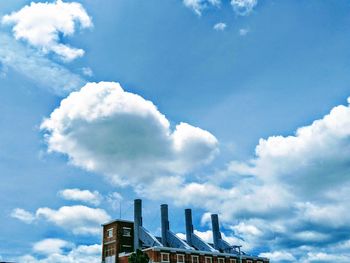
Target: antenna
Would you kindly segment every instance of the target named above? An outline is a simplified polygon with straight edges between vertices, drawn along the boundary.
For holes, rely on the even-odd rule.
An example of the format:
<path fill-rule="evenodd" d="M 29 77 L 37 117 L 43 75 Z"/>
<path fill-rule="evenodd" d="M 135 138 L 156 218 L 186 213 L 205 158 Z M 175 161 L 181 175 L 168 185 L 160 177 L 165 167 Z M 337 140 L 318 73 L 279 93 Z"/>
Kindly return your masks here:
<path fill-rule="evenodd" d="M 122 213 L 121 200 L 119 200 L 119 219 L 122 219 Z"/>

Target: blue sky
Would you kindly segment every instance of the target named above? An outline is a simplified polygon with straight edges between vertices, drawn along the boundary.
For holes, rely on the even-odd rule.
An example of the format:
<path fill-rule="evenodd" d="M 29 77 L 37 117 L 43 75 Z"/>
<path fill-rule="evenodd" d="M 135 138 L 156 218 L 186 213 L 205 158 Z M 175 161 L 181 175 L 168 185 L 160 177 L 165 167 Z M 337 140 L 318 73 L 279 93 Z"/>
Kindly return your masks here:
<path fill-rule="evenodd" d="M 119 204 L 122 199 L 122 218 L 132 219 L 132 200 L 137 197 L 144 199 L 144 223 L 153 233 L 159 233 L 159 204 L 167 202 L 170 207 L 171 229 L 177 233 L 184 233 L 183 208 L 192 207 L 198 236 L 211 241 L 208 213 L 219 213 L 223 231 L 228 242 L 242 245 L 248 253 L 270 257 L 272 262 L 350 262 L 349 213 L 350 110 L 348 102 L 350 77 L 350 3 L 346 1 L 199 0 L 135 1 L 128 0 L 35 2 L 16 0 L 0 2 L 1 25 L 0 30 L 0 201 L 0 259 L 24 262 L 79 262 L 100 262 L 100 223 L 119 216 Z"/>

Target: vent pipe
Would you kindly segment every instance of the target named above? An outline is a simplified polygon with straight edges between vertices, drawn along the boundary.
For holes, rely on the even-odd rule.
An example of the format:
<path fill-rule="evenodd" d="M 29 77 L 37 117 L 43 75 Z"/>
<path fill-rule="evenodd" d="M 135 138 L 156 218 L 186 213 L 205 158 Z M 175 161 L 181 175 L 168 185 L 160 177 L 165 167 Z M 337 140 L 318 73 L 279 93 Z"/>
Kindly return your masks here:
<path fill-rule="evenodd" d="M 191 209 L 185 209 L 185 215 L 186 233 L 186 240 L 187 242 L 191 247 L 192 243 L 192 236 L 193 230 L 192 217 L 192 213 Z"/>
<path fill-rule="evenodd" d="M 139 249 L 141 248 L 140 239 L 140 228 L 142 225 L 142 200 L 140 199 L 135 199 L 134 202 L 134 250 Z"/>
<path fill-rule="evenodd" d="M 211 217 L 212 224 L 212 228 L 213 240 L 215 250 L 220 248 L 220 244 L 219 243 L 222 238 L 221 237 L 220 229 L 219 228 L 219 224 L 218 215 L 216 214 L 212 214 Z"/>
<path fill-rule="evenodd" d="M 168 210 L 168 205 L 166 204 L 162 204 L 161 207 L 161 238 L 163 246 L 168 246 L 167 237 L 167 233 L 169 230 Z"/>

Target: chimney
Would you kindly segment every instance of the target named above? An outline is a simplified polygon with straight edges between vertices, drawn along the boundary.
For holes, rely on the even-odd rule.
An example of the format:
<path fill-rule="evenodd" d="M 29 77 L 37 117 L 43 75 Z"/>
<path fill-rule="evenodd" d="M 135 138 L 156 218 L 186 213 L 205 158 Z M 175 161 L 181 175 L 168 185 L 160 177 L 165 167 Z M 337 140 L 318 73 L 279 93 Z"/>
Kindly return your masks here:
<path fill-rule="evenodd" d="M 167 241 L 167 233 L 169 229 L 168 212 L 168 205 L 166 204 L 162 204 L 161 207 L 161 238 L 163 246 L 168 246 Z"/>
<path fill-rule="evenodd" d="M 185 209 L 185 215 L 186 233 L 186 240 L 187 242 L 191 247 L 192 243 L 192 239 L 191 237 L 193 232 L 192 215 L 191 209 Z"/>
<path fill-rule="evenodd" d="M 219 227 L 218 215 L 216 214 L 212 214 L 211 217 L 212 225 L 212 229 L 213 239 L 214 247 L 215 249 L 219 249 L 219 240 L 221 240 L 221 235 Z"/>
<path fill-rule="evenodd" d="M 140 199 L 135 199 L 134 202 L 134 248 L 135 250 L 141 248 L 140 239 L 140 226 L 142 226 L 142 200 Z"/>

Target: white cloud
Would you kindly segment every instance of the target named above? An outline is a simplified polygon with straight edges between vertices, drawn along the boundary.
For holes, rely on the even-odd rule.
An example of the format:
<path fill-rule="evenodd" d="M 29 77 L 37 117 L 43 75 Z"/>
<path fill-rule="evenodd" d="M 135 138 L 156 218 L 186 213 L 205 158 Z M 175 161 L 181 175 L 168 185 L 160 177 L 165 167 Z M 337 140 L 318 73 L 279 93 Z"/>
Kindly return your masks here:
<path fill-rule="evenodd" d="M 2 23 L 7 24 L 14 24 L 13 31 L 15 38 L 24 40 L 33 46 L 41 49 L 44 53 L 53 52 L 60 56 L 63 60 L 70 61 L 78 57 L 83 56 L 84 50 L 71 47 L 69 45 L 60 43 L 60 34 L 67 36 L 73 35 L 77 24 L 82 28 L 88 28 L 92 26 L 92 23 L 90 18 L 81 4 L 76 2 L 66 3 L 60 0 L 53 3 L 32 3 L 24 7 L 20 10 L 9 15 L 5 15 L 2 19 Z"/>
<path fill-rule="evenodd" d="M 297 191 L 310 197 L 320 194 L 345 184 L 350 182 L 350 178 L 347 176 L 350 171 L 348 164 L 350 160 L 350 109 L 349 105 L 345 106 L 341 105 L 332 109 L 330 113 L 325 116 L 321 119 L 315 121 L 310 125 L 299 128 L 294 136 L 272 136 L 266 139 L 260 139 L 259 143 L 256 148 L 256 158 L 246 163 L 241 163 L 240 169 L 235 171 L 241 174 L 251 174 L 255 175 L 265 182 L 282 182 Z"/>
<path fill-rule="evenodd" d="M 11 214 L 11 216 L 20 220 L 26 223 L 31 223 L 35 221 L 41 220 L 45 220 L 54 224 L 74 234 L 78 235 L 82 235 L 99 234 L 101 230 L 100 227 L 101 223 L 111 220 L 111 218 L 104 209 L 96 208 L 91 208 L 86 206 L 80 205 L 76 205 L 74 206 L 65 206 L 61 207 L 57 210 L 45 207 L 37 209 L 35 215 L 29 212 L 19 208 L 14 209 Z"/>
<path fill-rule="evenodd" d="M 259 256 L 269 258 L 271 262 L 286 262 L 284 261 L 292 262 L 296 261 L 295 257 L 290 253 L 285 251 L 273 251 L 275 252 L 270 252 L 260 253 Z"/>
<path fill-rule="evenodd" d="M 55 93 L 56 94 L 61 96 L 66 94 L 81 87 L 85 82 L 81 77 L 75 74 L 58 64 L 51 61 L 38 52 L 29 47 L 25 46 L 19 42 L 14 40 L 3 32 L 0 32 L 0 61 L 4 67 L 8 67 L 18 72 L 34 82 L 36 84 Z"/>
<path fill-rule="evenodd" d="M 249 29 L 247 28 L 242 28 L 240 29 L 239 30 L 239 34 L 240 36 L 244 36 L 248 34 L 249 33 Z"/>
<path fill-rule="evenodd" d="M 249 224 L 245 222 L 240 222 L 239 224 L 232 227 L 236 234 L 243 235 L 252 235 L 257 236 L 262 235 L 262 234 L 261 230 L 257 228 L 254 224 Z"/>
<path fill-rule="evenodd" d="M 71 243 L 61 239 L 51 238 L 47 238 L 49 239 L 45 239 L 38 242 L 33 245 L 33 250 L 38 253 L 48 255 L 56 253 L 62 253 L 64 247 L 65 248 L 71 248 L 72 246 L 72 244 Z"/>
<path fill-rule="evenodd" d="M 123 198 L 121 194 L 117 192 L 113 192 L 113 193 L 108 194 L 106 198 L 107 202 L 109 203 L 113 210 L 121 209 L 120 208 L 121 202 L 123 199 Z"/>
<path fill-rule="evenodd" d="M 81 70 L 84 75 L 88 77 L 92 77 L 93 76 L 93 72 L 91 68 L 89 67 L 83 67 Z"/>
<path fill-rule="evenodd" d="M 183 0 L 184 5 L 187 7 L 192 9 L 197 15 L 201 15 L 203 10 L 209 6 L 218 6 L 221 4 L 221 0 Z"/>
<path fill-rule="evenodd" d="M 180 206 L 193 206 L 202 208 L 212 212 L 219 213 L 223 220 L 230 221 L 234 218 L 252 216 L 270 216 L 272 207 L 276 211 L 288 210 L 290 205 L 291 195 L 284 189 L 276 185 L 268 185 L 264 186 L 252 180 L 236 182 L 234 186 L 230 185 L 223 187 L 208 182 L 204 183 L 194 182 L 189 183 L 184 181 L 181 177 L 169 177 L 167 178 L 158 178 L 151 183 L 142 187 L 136 188 L 136 192 L 141 196 L 157 200 L 170 200 Z M 233 200 L 239 200 L 233 207 L 232 205 Z M 170 184 L 173 191 L 168 191 Z"/>
<path fill-rule="evenodd" d="M 200 165 L 210 162 L 218 151 L 217 147 L 218 143 L 215 137 L 206 131 L 185 123 L 180 123 L 172 130 L 169 122 L 164 115 L 160 113 L 154 104 L 135 94 L 124 91 L 118 83 L 109 82 L 89 83 L 78 92 L 71 93 L 51 115 L 40 127 L 45 130 L 49 151 L 53 151 L 67 154 L 73 164 L 88 170 L 97 172 L 107 175 L 116 184 L 123 185 L 131 183 L 136 184 L 153 180 L 159 176 L 182 175 L 187 173 Z"/>
<path fill-rule="evenodd" d="M 71 189 L 65 189 L 58 192 L 59 196 L 67 200 L 80 201 L 88 203 L 94 205 L 99 205 L 102 199 L 102 197 L 98 191 L 94 191 L 92 192 L 88 190 L 83 190 L 75 188 Z"/>
<path fill-rule="evenodd" d="M 247 15 L 251 13 L 258 2 L 257 0 L 231 0 L 231 4 L 236 14 L 243 16 Z"/>
<path fill-rule="evenodd" d="M 65 247 L 66 245 L 62 245 L 60 248 L 66 247 L 65 250 L 72 248 L 66 252 L 59 249 L 55 251 L 53 249 L 52 253 L 49 253 L 44 257 L 37 258 L 29 254 L 19 257 L 16 261 L 23 263 L 101 263 L 101 253 L 102 249 L 100 244 L 96 244 L 92 245 L 82 245 L 75 247 L 69 247 L 71 246 Z M 61 242 L 65 242 L 67 241 L 62 240 Z M 40 242 L 46 242 L 45 240 Z"/>
<path fill-rule="evenodd" d="M 349 255 L 344 255 L 334 254 L 331 252 L 328 253 L 324 252 L 309 252 L 305 258 L 301 261 L 304 263 L 318 263 L 322 262 L 326 263 L 331 262 L 348 263 L 350 258 Z"/>
<path fill-rule="evenodd" d="M 219 7 L 223 1 L 219 0 L 183 0 L 183 4 L 187 7 L 193 10 L 196 14 L 200 16 L 204 10 L 210 7 Z M 250 14 L 251 13 L 258 2 L 258 0 L 231 0 L 231 5 L 235 13 L 241 16 L 245 16 Z"/>
<path fill-rule="evenodd" d="M 35 220 L 35 216 L 31 213 L 25 210 L 20 208 L 15 208 L 11 213 L 11 217 L 18 219 L 24 222 L 29 224 L 33 222 Z"/>
<path fill-rule="evenodd" d="M 219 31 L 224 31 L 226 28 L 228 26 L 224 23 L 220 22 L 216 24 L 215 24 L 213 28 L 214 30 Z"/>
<path fill-rule="evenodd" d="M 111 217 L 102 209 L 96 208 L 92 208 L 80 205 L 74 206 L 64 206 L 56 210 L 51 209 L 46 207 L 37 209 L 36 214 L 37 219 L 44 219 L 77 235 L 99 234 L 101 230 L 100 227 L 101 223 L 111 220 Z"/>

